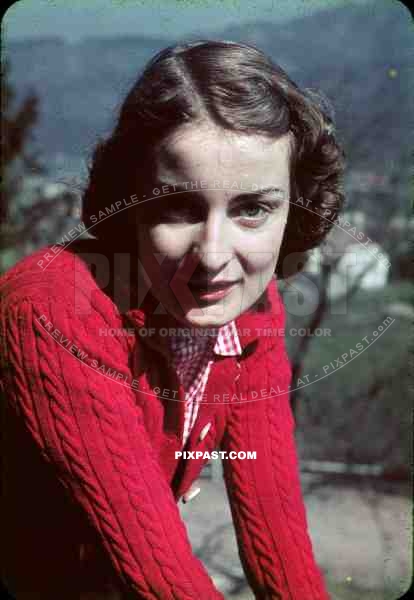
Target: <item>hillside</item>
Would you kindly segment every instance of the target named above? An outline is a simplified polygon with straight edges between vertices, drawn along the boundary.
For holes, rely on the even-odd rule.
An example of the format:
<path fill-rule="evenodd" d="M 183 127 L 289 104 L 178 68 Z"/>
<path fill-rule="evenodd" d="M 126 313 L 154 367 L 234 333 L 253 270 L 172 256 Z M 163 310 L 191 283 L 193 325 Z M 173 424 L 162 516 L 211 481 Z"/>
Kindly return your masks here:
<path fill-rule="evenodd" d="M 350 169 L 382 172 L 394 161 L 406 163 L 412 144 L 413 117 L 409 102 L 413 85 L 412 61 L 414 44 L 409 14 L 402 4 L 395 2 L 376 2 L 376 8 L 351 7 L 325 10 L 306 18 L 298 18 L 282 25 L 258 20 L 254 25 L 240 25 L 217 31 L 213 39 L 228 39 L 253 43 L 262 49 L 285 68 L 294 80 L 301 85 L 323 91 L 333 103 L 339 132 L 345 144 Z M 119 103 L 147 60 L 156 52 L 175 40 L 144 36 L 144 25 L 135 37 L 87 38 L 75 44 L 65 43 L 62 39 L 54 38 L 10 42 L 4 49 L 4 55 L 10 59 L 12 81 L 19 97 L 29 88 L 35 89 L 41 100 L 41 117 L 36 133 L 36 144 L 52 170 L 74 171 L 86 160 L 98 135 L 106 133 L 111 126 Z"/>

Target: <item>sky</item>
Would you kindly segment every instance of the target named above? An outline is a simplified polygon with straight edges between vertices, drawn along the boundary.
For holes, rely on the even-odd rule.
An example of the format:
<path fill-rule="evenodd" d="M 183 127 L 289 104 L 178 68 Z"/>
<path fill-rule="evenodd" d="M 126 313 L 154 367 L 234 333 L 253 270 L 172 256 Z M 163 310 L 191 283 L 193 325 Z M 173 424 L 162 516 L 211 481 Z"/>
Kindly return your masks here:
<path fill-rule="evenodd" d="M 311 14 L 317 10 L 343 5 L 361 5 L 372 4 L 372 0 L 125 0 L 19 0 L 12 5 L 4 15 L 2 23 L 2 34 L 4 40 L 30 37 L 57 36 L 74 43 L 86 36 L 109 36 L 135 34 L 165 37 L 178 37 L 183 35 L 213 31 L 230 25 L 261 20 L 280 22 L 284 20 Z"/>

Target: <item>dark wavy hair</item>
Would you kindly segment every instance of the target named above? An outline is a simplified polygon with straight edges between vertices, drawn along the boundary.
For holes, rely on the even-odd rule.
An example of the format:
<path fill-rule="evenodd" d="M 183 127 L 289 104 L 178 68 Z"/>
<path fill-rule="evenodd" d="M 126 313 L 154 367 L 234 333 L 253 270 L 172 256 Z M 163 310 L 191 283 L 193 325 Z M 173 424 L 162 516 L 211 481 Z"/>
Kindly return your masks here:
<path fill-rule="evenodd" d="M 319 245 L 331 228 L 343 205 L 342 178 L 344 167 L 344 153 L 335 135 L 331 107 L 322 94 L 299 88 L 278 65 L 252 45 L 227 41 L 198 40 L 190 43 L 172 45 L 159 52 L 149 61 L 123 101 L 114 130 L 110 136 L 99 140 L 93 152 L 89 172 L 89 180 L 83 195 L 82 219 L 88 228 L 95 222 L 93 235 L 106 244 L 127 244 L 137 237 L 136 221 L 140 208 L 145 210 L 147 202 L 97 222 L 96 215 L 107 206 L 134 193 L 140 196 L 151 173 L 151 152 L 155 146 L 183 124 L 207 119 L 226 130 L 276 139 L 290 131 L 293 135 L 290 171 L 290 204 L 287 224 L 275 273 L 280 279 L 290 276 L 302 269 L 309 250 Z"/>

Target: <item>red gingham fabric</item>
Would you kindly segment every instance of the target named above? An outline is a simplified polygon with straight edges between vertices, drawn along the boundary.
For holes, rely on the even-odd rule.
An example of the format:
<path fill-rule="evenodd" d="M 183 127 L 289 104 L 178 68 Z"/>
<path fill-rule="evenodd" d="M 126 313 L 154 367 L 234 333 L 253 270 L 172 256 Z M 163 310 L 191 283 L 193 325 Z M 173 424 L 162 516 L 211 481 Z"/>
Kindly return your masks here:
<path fill-rule="evenodd" d="M 213 361 L 214 354 L 227 356 L 232 355 L 240 355 L 242 352 L 235 322 L 231 321 L 212 332 L 207 329 L 205 335 L 196 334 L 184 336 L 172 336 L 170 346 L 172 354 L 172 364 L 186 392 L 184 426 L 182 443 L 184 447 L 197 417 L 199 405 L 203 395 Z"/>

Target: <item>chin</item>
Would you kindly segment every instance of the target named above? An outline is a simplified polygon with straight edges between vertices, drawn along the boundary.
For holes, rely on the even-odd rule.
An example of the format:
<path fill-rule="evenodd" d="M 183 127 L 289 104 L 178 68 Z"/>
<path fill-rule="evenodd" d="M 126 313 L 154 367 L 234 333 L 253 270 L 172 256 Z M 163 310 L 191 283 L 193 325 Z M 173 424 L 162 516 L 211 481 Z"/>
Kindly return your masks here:
<path fill-rule="evenodd" d="M 232 310 L 226 309 L 222 306 L 217 305 L 209 307 L 203 307 L 203 314 L 198 314 L 200 309 L 189 310 L 183 318 L 188 326 L 197 327 L 219 327 L 235 319 L 239 316 L 240 312 L 234 309 Z"/>

